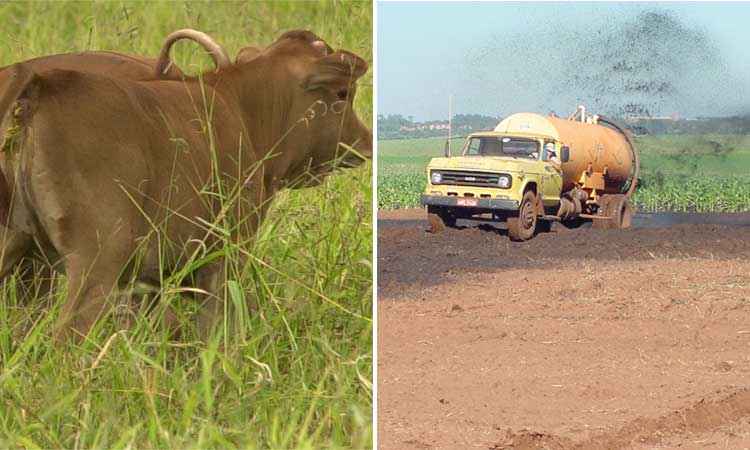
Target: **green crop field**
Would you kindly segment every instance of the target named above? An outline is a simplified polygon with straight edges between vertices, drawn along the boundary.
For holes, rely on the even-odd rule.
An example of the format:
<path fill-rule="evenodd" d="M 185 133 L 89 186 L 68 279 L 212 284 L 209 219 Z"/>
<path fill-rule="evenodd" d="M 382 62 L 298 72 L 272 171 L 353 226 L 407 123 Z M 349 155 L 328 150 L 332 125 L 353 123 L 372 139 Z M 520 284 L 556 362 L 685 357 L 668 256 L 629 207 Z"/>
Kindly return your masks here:
<path fill-rule="evenodd" d="M 232 298 L 226 320 L 232 323 L 206 342 L 190 331 L 175 339 L 146 315 L 138 315 L 129 331 L 120 331 L 112 319 L 101 320 L 88 340 L 79 345 L 55 346 L 50 340 L 61 301 L 65 298 L 64 276 L 57 291 L 49 295 L 23 291 L 15 279 L 5 279 L 0 294 L 0 448 L 309 448 L 371 448 L 372 332 L 372 269 L 371 168 L 371 164 L 330 177 L 320 187 L 284 192 L 277 199 L 255 242 L 249 248 L 235 248 L 227 241 L 227 254 L 243 253 L 251 257 L 227 282 Z M 46 54 L 101 49 L 156 56 L 167 33 L 188 26 L 209 33 L 233 55 L 246 44 L 268 45 L 284 31 L 297 28 L 311 29 L 335 47 L 353 51 L 372 63 L 370 2 L 127 2 L 0 2 L 0 66 Z M 193 74 L 212 65 L 209 58 L 192 43 L 182 41 L 175 47 L 176 64 Z M 360 82 L 356 107 L 365 124 L 372 121 L 372 70 Z M 179 286 L 166 286 L 159 292 L 164 301 L 177 305 L 181 296 Z M 257 306 L 249 310 L 241 301 L 243 294 Z"/>
<path fill-rule="evenodd" d="M 636 144 L 641 154 L 641 183 L 634 200 L 639 211 L 648 212 L 668 211 L 683 212 L 734 212 L 750 210 L 750 135 L 665 135 L 661 136 L 644 136 L 636 139 Z M 425 168 L 431 157 L 442 156 L 445 140 L 439 138 L 380 141 L 378 147 L 378 209 L 392 209 L 418 207 L 420 195 L 426 184 Z M 457 139 L 451 143 L 454 154 L 460 151 L 462 140 Z"/>

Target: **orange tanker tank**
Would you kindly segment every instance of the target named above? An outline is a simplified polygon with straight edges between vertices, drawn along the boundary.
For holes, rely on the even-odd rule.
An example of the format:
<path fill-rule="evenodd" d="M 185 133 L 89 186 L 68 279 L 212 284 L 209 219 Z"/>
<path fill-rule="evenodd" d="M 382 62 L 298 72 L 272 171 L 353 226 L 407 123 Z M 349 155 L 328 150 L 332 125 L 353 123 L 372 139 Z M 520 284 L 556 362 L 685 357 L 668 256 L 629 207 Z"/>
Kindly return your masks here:
<path fill-rule="evenodd" d="M 530 113 L 518 113 L 508 117 L 498 124 L 494 131 L 512 135 L 545 136 L 557 142 L 560 147 L 568 147 L 568 159 L 563 158 L 561 165 L 563 182 L 562 190 L 567 191 L 577 186 L 587 190 L 596 190 L 597 194 L 606 193 L 610 194 L 621 193 L 630 183 L 637 156 L 624 131 L 597 123 L 602 121 L 595 116 L 588 120 L 592 123 L 575 120 L 570 120 Z"/>

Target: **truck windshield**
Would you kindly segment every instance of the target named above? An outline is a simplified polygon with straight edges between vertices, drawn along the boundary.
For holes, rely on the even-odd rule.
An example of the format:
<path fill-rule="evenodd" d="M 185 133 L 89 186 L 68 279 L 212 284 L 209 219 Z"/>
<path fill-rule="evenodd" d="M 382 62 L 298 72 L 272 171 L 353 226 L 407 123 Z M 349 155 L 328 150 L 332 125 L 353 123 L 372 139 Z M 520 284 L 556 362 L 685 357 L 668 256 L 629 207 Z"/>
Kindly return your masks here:
<path fill-rule="evenodd" d="M 464 156 L 504 156 L 521 157 L 533 159 L 537 159 L 539 154 L 539 144 L 536 140 L 513 137 L 493 136 L 479 136 L 470 138 L 465 148 Z"/>

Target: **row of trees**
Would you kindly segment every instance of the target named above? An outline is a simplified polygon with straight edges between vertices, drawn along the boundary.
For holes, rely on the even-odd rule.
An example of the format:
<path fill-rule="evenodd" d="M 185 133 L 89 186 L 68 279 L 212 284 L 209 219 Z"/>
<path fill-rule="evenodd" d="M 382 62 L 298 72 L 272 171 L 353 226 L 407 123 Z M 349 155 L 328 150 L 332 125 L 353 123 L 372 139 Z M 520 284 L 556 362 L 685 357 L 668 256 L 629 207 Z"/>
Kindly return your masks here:
<path fill-rule="evenodd" d="M 750 134 L 750 116 L 736 116 L 732 117 L 708 117 L 704 118 L 675 120 L 667 118 L 644 118 L 624 120 L 623 124 L 639 135 L 646 134 L 658 135 L 663 134 Z M 379 139 L 396 139 L 434 137 L 442 137 L 448 134 L 448 121 L 434 121 L 418 122 L 411 116 L 404 117 L 398 114 L 378 116 L 378 133 Z M 452 135 L 465 135 L 472 132 L 493 129 L 502 119 L 478 114 L 459 114 L 454 116 L 452 126 Z"/>
<path fill-rule="evenodd" d="M 394 139 L 447 136 L 448 120 L 417 122 L 412 115 L 405 117 L 399 114 L 391 115 L 378 115 L 378 133 L 379 139 Z M 477 114 L 458 114 L 453 117 L 452 124 L 452 134 L 465 134 L 477 131 L 493 129 L 501 119 L 494 117 Z"/>
<path fill-rule="evenodd" d="M 684 120 L 656 119 L 641 119 L 629 121 L 625 121 L 625 125 L 629 126 L 636 134 L 708 134 L 750 134 L 750 116 L 736 116 L 734 117 L 715 117 Z"/>

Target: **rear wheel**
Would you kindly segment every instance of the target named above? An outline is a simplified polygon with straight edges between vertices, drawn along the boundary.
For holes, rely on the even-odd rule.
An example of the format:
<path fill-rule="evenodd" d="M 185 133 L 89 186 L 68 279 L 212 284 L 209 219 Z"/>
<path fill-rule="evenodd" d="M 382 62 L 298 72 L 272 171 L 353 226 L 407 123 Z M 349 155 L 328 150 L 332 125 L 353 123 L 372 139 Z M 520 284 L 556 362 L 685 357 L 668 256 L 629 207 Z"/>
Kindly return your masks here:
<path fill-rule="evenodd" d="M 632 222 L 633 211 L 628 198 L 624 195 L 615 195 L 610 202 L 609 213 L 612 218 L 610 221 L 610 228 L 623 229 L 629 228 L 631 226 Z"/>
<path fill-rule="evenodd" d="M 618 195 L 605 195 L 600 198 L 600 210 L 605 217 L 609 217 L 609 219 L 599 220 L 594 220 L 593 224 L 594 228 L 603 229 L 622 229 L 629 228 L 632 223 L 633 210 L 626 195 L 616 194 Z"/>
<path fill-rule="evenodd" d="M 531 191 L 527 191 L 523 197 L 519 209 L 518 217 L 511 217 L 507 219 L 508 231 L 509 237 L 515 241 L 525 241 L 532 238 L 535 234 L 537 222 L 537 202 L 536 195 Z"/>
<path fill-rule="evenodd" d="M 610 208 L 611 199 L 612 199 L 610 195 L 604 195 L 600 196 L 599 203 L 599 215 L 605 217 L 611 217 Z M 611 228 L 611 219 L 593 219 L 592 227 L 596 229 L 606 229 Z"/>
<path fill-rule="evenodd" d="M 435 233 L 439 233 L 445 230 L 446 227 L 456 227 L 456 217 L 454 215 L 444 208 L 435 206 L 428 206 L 428 221 L 430 225 L 430 232 Z"/>

